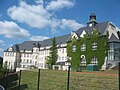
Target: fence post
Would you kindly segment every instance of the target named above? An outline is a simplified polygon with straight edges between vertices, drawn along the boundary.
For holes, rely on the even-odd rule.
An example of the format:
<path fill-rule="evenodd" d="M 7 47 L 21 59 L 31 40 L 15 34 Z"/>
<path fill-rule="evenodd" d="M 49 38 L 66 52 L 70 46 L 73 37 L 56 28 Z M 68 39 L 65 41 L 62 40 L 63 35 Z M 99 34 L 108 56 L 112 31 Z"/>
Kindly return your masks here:
<path fill-rule="evenodd" d="M 21 71 L 23 70 L 20 70 L 19 79 L 19 83 L 18 90 L 20 90 L 20 86 L 21 80 Z"/>
<path fill-rule="evenodd" d="M 118 64 L 118 74 L 119 86 L 119 90 L 120 90 L 120 61 Z"/>
<path fill-rule="evenodd" d="M 37 90 L 39 90 L 39 86 L 40 76 L 40 68 L 38 74 L 38 79 Z"/>
<path fill-rule="evenodd" d="M 69 90 L 69 85 L 70 73 L 70 64 L 68 67 L 68 77 L 67 86 L 67 90 Z"/>
<path fill-rule="evenodd" d="M 7 70 L 5 77 L 5 90 L 7 90 L 7 89 L 8 84 L 7 86 L 8 81 L 7 83 L 8 79 L 9 70 Z"/>

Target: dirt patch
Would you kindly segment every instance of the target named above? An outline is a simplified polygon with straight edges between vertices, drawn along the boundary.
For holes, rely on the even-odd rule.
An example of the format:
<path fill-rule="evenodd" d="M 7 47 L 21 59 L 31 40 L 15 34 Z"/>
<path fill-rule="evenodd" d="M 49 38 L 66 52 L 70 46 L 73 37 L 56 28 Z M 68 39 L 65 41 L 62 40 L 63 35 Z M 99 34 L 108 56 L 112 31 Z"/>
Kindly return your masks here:
<path fill-rule="evenodd" d="M 70 73 L 79 74 L 89 74 L 96 75 L 105 76 L 109 76 L 118 77 L 118 74 L 114 74 L 102 72 L 72 72 Z"/>

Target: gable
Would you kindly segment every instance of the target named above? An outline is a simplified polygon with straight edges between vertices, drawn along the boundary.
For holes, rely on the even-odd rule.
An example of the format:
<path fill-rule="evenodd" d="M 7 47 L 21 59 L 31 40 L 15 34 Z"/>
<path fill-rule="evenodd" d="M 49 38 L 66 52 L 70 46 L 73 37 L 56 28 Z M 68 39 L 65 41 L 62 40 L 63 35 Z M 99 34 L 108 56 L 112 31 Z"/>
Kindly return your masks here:
<path fill-rule="evenodd" d="M 108 29 L 107 29 L 109 37 L 108 35 L 108 39 L 110 39 L 113 33 L 114 35 L 117 39 L 119 39 L 116 28 L 113 24 L 109 23 Z"/>
<path fill-rule="evenodd" d="M 85 37 L 83 36 L 87 33 L 83 30 L 80 36 L 81 37 Z"/>
<path fill-rule="evenodd" d="M 71 35 L 70 39 L 77 38 L 75 39 L 79 39 L 78 35 L 77 35 L 74 31 Z"/>

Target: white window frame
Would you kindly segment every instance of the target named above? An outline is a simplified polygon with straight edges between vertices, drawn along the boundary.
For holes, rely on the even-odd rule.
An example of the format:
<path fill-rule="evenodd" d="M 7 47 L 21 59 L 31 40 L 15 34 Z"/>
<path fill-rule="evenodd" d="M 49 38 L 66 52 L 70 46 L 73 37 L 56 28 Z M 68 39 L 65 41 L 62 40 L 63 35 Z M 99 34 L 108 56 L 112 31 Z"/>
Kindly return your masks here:
<path fill-rule="evenodd" d="M 76 45 L 73 45 L 72 48 L 72 52 L 76 52 Z"/>
<path fill-rule="evenodd" d="M 93 42 L 92 46 L 92 50 L 97 50 L 97 42 Z"/>
<path fill-rule="evenodd" d="M 81 46 L 81 51 L 86 51 L 86 44 L 84 42 Z"/>

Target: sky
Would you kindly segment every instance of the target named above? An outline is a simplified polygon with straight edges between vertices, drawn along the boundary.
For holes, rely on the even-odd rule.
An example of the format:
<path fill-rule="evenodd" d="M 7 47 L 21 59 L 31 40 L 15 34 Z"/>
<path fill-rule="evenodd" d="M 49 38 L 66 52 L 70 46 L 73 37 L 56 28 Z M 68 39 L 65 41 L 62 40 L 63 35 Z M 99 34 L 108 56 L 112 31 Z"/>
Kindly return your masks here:
<path fill-rule="evenodd" d="M 100 22 L 108 21 L 112 22 L 116 27 L 117 25 L 117 30 L 120 30 L 120 9 L 120 0 L 0 0 L 0 55 L 1 57 L 3 55 L 3 51 L 15 44 L 17 44 L 21 43 L 25 41 L 42 41 L 42 40 L 67 34 L 71 33 L 71 31 L 75 31 L 80 28 L 85 26 L 88 21 L 89 21 L 89 17 L 91 13 L 95 13 L 97 17 L 97 21 Z"/>

